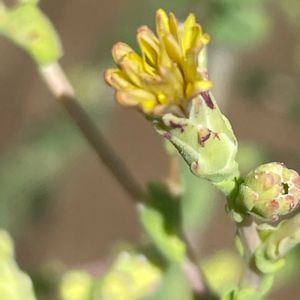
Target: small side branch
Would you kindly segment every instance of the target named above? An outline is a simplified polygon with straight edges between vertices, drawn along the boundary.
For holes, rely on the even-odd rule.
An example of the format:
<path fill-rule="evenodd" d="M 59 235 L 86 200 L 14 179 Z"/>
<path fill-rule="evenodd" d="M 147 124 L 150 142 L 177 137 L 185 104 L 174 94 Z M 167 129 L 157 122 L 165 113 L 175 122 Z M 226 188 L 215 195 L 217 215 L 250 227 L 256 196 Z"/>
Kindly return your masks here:
<path fill-rule="evenodd" d="M 83 109 L 78 102 L 76 95 L 72 86 L 65 75 L 59 64 L 52 64 L 39 70 L 50 90 L 58 101 L 60 102 L 81 131 L 96 153 L 118 182 L 132 199 L 137 202 L 144 201 L 146 197 L 143 190 L 133 177 L 128 169 L 111 147 L 99 129 L 95 125 L 88 115 Z"/>

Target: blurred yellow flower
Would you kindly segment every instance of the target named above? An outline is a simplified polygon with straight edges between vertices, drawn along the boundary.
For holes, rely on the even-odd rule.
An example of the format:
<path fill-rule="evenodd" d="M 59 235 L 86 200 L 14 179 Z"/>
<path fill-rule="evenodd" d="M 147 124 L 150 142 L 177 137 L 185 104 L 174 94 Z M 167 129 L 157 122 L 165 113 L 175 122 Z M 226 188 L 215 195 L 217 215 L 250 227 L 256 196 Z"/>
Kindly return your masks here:
<path fill-rule="evenodd" d="M 195 16 L 191 13 L 184 22 L 180 24 L 173 13 L 167 14 L 164 10 L 159 9 L 156 14 L 156 35 L 146 26 L 139 27 L 137 34 L 137 40 L 143 55 L 138 55 L 131 47 L 124 43 L 120 42 L 114 45 L 112 52 L 114 60 L 119 68 L 108 69 L 105 74 L 105 79 L 112 87 L 116 89 L 116 99 L 122 105 L 139 107 L 145 114 L 152 115 L 160 115 L 168 108 L 185 113 L 189 101 L 195 94 L 207 91 L 212 87 L 212 82 L 208 80 L 206 69 L 202 61 L 205 47 L 210 41 L 209 35 L 203 32 L 201 26 L 197 24 Z"/>

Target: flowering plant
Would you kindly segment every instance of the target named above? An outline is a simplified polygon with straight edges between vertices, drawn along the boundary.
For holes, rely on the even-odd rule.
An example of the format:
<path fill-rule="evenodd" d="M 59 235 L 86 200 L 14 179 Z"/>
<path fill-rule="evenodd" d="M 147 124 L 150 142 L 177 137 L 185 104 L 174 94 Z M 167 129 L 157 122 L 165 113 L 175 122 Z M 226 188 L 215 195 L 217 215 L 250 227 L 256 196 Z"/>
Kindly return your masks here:
<path fill-rule="evenodd" d="M 148 242 L 144 245 L 119 254 L 109 270 L 100 279 L 82 271 L 76 271 L 66 274 L 62 281 L 60 292 L 62 300 L 104 300 L 173 299 L 190 300 L 194 299 L 251 300 L 264 299 L 272 288 L 275 275 L 284 266 L 287 256 L 300 242 L 299 215 L 295 214 L 300 202 L 300 178 L 297 172 L 280 163 L 274 162 L 260 165 L 245 176 L 241 175 L 238 159 L 238 142 L 230 122 L 220 110 L 218 100 L 214 99 L 207 63 L 208 44 L 210 37 L 197 22 L 195 15 L 191 14 L 182 23 L 172 14 L 159 9 L 156 14 L 156 34 L 146 26 L 138 28 L 137 37 L 141 55 L 123 42 L 113 46 L 112 55 L 117 67 L 106 70 L 105 81 L 115 89 L 115 97 L 118 103 L 124 106 L 136 107 L 167 145 L 170 161 L 174 162 L 182 176 L 181 181 L 171 176 L 166 182 L 149 184 L 146 189 L 140 186 L 78 103 L 75 92 L 58 62 L 62 54 L 62 46 L 51 23 L 38 7 L 38 1 L 23 0 L 11 8 L 6 7 L 0 0 L 0 34 L 8 38 L 29 53 L 36 63 L 41 75 L 54 95 L 68 112 L 103 162 L 134 201 L 141 225 L 148 237 Z M 197 192 L 192 201 L 197 202 L 202 195 L 202 178 L 222 193 L 228 215 L 236 227 L 236 244 L 241 257 L 231 257 L 225 254 L 218 263 L 200 260 L 195 253 L 184 223 L 184 205 L 192 188 Z M 35 299 L 30 279 L 20 271 L 13 259 L 13 244 L 6 232 L 0 230 L 0 298 L 4 300 L 19 299 L 21 294 L 27 300 Z M 231 277 L 238 276 L 228 285 L 218 283 L 216 276 L 227 263 L 234 271 Z M 189 182 L 184 190 L 184 181 Z"/>

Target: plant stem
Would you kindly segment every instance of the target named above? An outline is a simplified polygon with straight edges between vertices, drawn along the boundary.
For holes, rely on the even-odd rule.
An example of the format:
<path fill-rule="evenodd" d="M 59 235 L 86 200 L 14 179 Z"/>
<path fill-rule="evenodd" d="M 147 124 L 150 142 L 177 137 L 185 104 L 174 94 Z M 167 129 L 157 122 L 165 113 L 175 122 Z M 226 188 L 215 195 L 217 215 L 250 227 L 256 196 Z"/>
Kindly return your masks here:
<path fill-rule="evenodd" d="M 262 279 L 262 275 L 256 267 L 255 263 L 253 260 L 253 256 L 257 248 L 261 242 L 256 229 L 257 225 L 254 221 L 252 217 L 249 216 L 244 219 L 245 220 L 238 225 L 238 234 L 244 247 L 245 251 L 245 259 L 247 264 L 247 268 L 246 268 L 242 278 L 239 285 L 244 286 L 244 285 L 253 287 L 259 289 Z"/>
<path fill-rule="evenodd" d="M 47 84 L 50 90 L 58 101 L 61 103 L 83 134 L 93 148 L 100 159 L 110 171 L 118 182 L 132 199 L 137 202 L 144 201 L 146 197 L 142 189 L 131 174 L 131 173 L 122 161 L 113 150 L 99 129 L 95 125 L 89 116 L 80 105 L 77 99 L 76 95 L 72 86 L 68 80 L 59 64 L 55 63 L 40 69 L 41 75 Z"/>
<path fill-rule="evenodd" d="M 180 176 L 180 165 L 179 156 L 176 154 L 172 154 L 170 155 L 169 156 L 169 172 L 166 182 L 172 194 L 177 195 L 181 194 L 182 192 L 182 182 Z"/>
<path fill-rule="evenodd" d="M 195 300 L 201 299 L 210 300 L 214 300 L 218 299 L 213 294 L 203 273 L 199 264 L 198 263 L 198 259 L 193 248 L 189 239 L 182 224 L 181 233 L 182 238 L 186 246 L 187 252 L 187 258 L 183 264 L 183 269 L 186 275 L 190 285 L 194 293 Z M 180 165 L 179 156 L 176 154 L 170 154 L 169 157 L 169 172 L 168 177 L 166 181 L 172 194 L 177 195 L 182 192 L 182 181 L 180 177 Z"/>
<path fill-rule="evenodd" d="M 122 161 L 112 149 L 101 132 L 95 125 L 88 115 L 82 108 L 78 102 L 75 92 L 59 64 L 56 63 L 40 69 L 42 77 L 55 97 L 63 106 L 74 121 L 90 144 L 94 149 L 98 156 L 110 171 L 118 182 L 132 199 L 138 203 L 146 200 L 146 196 L 141 188 Z M 206 283 L 191 249 L 187 240 L 188 258 L 183 267 L 188 279 L 197 299 L 203 299 L 203 297 L 208 300 L 215 300 Z M 172 175 L 170 179 L 176 181 L 177 186 L 179 177 L 176 160 L 173 165 Z"/>
<path fill-rule="evenodd" d="M 188 259 L 184 262 L 183 268 L 186 274 L 190 284 L 194 292 L 195 300 L 199 300 L 203 299 L 208 300 L 217 300 L 220 298 L 214 294 L 211 290 L 205 276 L 202 271 L 201 268 L 198 263 L 198 260 L 189 242 L 186 237 L 183 237 L 184 240 L 187 248 L 187 255 Z"/>

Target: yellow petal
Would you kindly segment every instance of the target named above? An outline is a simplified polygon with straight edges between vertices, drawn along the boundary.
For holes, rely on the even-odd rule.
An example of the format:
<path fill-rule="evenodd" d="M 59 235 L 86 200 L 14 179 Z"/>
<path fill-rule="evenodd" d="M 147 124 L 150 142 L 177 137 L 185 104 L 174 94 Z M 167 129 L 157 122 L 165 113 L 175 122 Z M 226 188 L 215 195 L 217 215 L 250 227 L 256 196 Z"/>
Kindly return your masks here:
<path fill-rule="evenodd" d="M 130 106 L 135 105 L 137 105 L 142 108 L 144 112 L 148 113 L 151 112 L 157 103 L 157 99 L 156 99 L 155 95 L 147 91 L 140 89 L 133 89 L 135 90 L 125 91 L 118 91 L 116 97 L 118 102 L 122 105 Z"/>
<path fill-rule="evenodd" d="M 104 77 L 107 83 L 111 85 L 113 87 L 118 90 L 125 90 L 130 89 L 135 87 L 129 82 L 128 78 L 123 72 L 118 69 L 109 69 L 107 70 L 106 71 Z"/>
<path fill-rule="evenodd" d="M 143 70 L 143 62 L 141 58 L 136 53 L 132 52 L 125 56 L 123 58 L 119 63 L 120 66 L 122 71 L 123 71 L 133 84 L 139 87 L 141 86 L 140 74 Z"/>
<path fill-rule="evenodd" d="M 170 34 L 166 34 L 162 39 L 162 43 L 163 42 L 167 53 L 171 60 L 175 62 L 180 64 L 180 60 L 182 59 L 182 55 L 181 48 L 174 36 Z"/>
<path fill-rule="evenodd" d="M 188 83 L 186 89 L 186 97 L 189 98 L 193 97 L 196 93 L 207 91 L 211 89 L 213 85 L 211 81 L 209 80 L 207 80 L 203 79 L 205 80 L 200 80 L 192 83 Z"/>
<path fill-rule="evenodd" d="M 194 14 L 190 14 L 184 23 L 184 25 L 182 35 L 182 47 L 184 52 L 188 49 L 190 49 L 194 35 L 194 31 L 193 29 L 197 23 L 196 24 L 196 19 Z"/>
<path fill-rule="evenodd" d="M 160 104 L 166 104 L 168 103 L 168 99 L 166 95 L 162 93 L 161 93 L 159 94 L 158 94 L 157 98 Z"/>
<path fill-rule="evenodd" d="M 125 43 L 119 42 L 115 44 L 112 49 L 112 54 L 114 61 L 118 64 L 124 57 L 125 56 L 132 52 L 134 52 L 134 50 L 128 45 Z"/>
<path fill-rule="evenodd" d="M 209 34 L 205 33 L 202 35 L 202 41 L 204 45 L 206 45 L 210 42 L 211 38 L 211 36 Z"/>
<path fill-rule="evenodd" d="M 213 86 L 213 85 L 212 81 L 208 80 L 202 80 L 198 81 L 194 83 L 195 89 L 197 91 L 201 91 L 201 92 L 210 90 Z"/>
<path fill-rule="evenodd" d="M 203 33 L 202 28 L 198 23 L 193 29 L 193 39 L 192 44 L 191 46 L 199 49 L 200 48 L 207 45 L 210 41 L 210 35 Z"/>
<path fill-rule="evenodd" d="M 173 13 L 170 13 L 169 16 L 169 24 L 170 32 L 174 37 L 178 42 L 179 40 L 179 25 L 178 21 L 176 17 Z"/>
<path fill-rule="evenodd" d="M 137 39 L 141 50 L 143 54 L 146 61 L 146 62 L 150 62 L 151 65 L 154 66 L 157 64 L 157 60 L 159 51 L 159 42 L 157 38 L 151 30 L 146 26 L 143 26 L 138 29 Z"/>
<path fill-rule="evenodd" d="M 169 21 L 168 15 L 167 14 L 163 9 L 159 9 L 156 13 L 156 28 L 158 36 L 162 36 L 166 33 L 170 32 Z"/>
<path fill-rule="evenodd" d="M 175 102 L 180 101 L 183 99 L 184 93 L 184 82 L 181 71 L 180 70 L 177 65 L 174 64 L 171 68 L 160 68 L 160 72 L 162 77 L 165 82 L 166 87 L 162 91 L 167 95 L 169 102 Z"/>
<path fill-rule="evenodd" d="M 157 106 L 157 102 L 152 100 L 148 100 L 141 102 L 139 106 L 140 106 L 140 107 L 143 111 L 145 113 L 152 113 L 156 106 Z"/>
<path fill-rule="evenodd" d="M 128 92 L 121 90 L 116 92 L 115 97 L 118 103 L 124 106 L 135 106 L 139 103 L 136 98 L 132 97 L 128 94 Z"/>
<path fill-rule="evenodd" d="M 169 68 L 171 67 L 174 62 L 171 59 L 168 54 L 166 49 L 166 45 L 163 43 L 161 43 L 160 48 L 160 55 L 158 61 L 158 68 L 162 67 Z"/>

